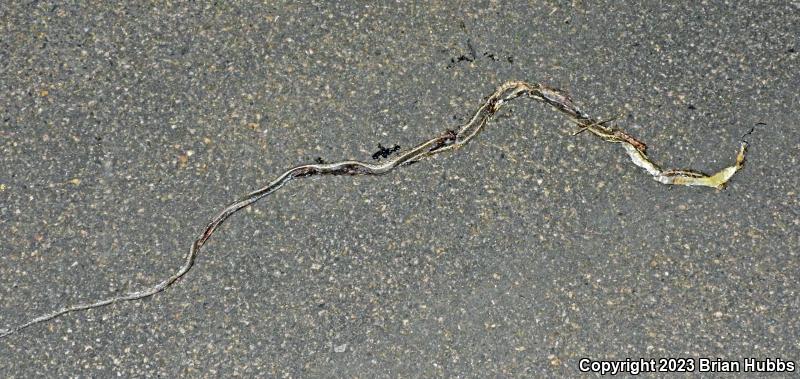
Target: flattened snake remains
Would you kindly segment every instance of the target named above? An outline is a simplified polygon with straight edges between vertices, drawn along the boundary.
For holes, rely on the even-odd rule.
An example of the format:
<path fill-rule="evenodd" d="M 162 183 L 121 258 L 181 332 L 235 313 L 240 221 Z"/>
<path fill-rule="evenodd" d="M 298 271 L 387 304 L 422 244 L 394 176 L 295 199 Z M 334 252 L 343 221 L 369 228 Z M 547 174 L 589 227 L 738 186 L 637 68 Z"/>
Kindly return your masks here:
<path fill-rule="evenodd" d="M 45 314 L 6 330 L 0 330 L 0 337 L 4 337 L 34 325 L 55 319 L 69 313 L 97 308 L 120 302 L 138 300 L 152 296 L 168 288 L 185 275 L 193 266 L 200 249 L 222 223 L 236 212 L 271 194 L 293 179 L 325 175 L 381 175 L 386 174 L 401 166 L 406 166 L 446 151 L 459 149 L 472 140 L 504 105 L 519 97 L 526 97 L 549 105 L 567 115 L 578 127 L 578 133 L 588 131 L 606 142 L 619 143 L 634 164 L 642 168 L 658 182 L 671 185 L 702 186 L 722 189 L 735 173 L 744 166 L 747 142 L 742 141 L 734 164 L 710 175 L 698 171 L 679 169 L 663 169 L 647 156 L 645 144 L 624 131 L 606 126 L 609 121 L 598 121 L 579 109 L 564 91 L 541 84 L 534 84 L 518 81 L 511 81 L 502 85 L 483 102 L 471 118 L 456 130 L 448 130 L 414 147 L 376 164 L 350 160 L 331 163 L 308 164 L 295 167 L 284 172 L 266 186 L 250 193 L 229 205 L 210 220 L 200 237 L 193 242 L 182 265 L 170 276 L 152 287 L 88 303 L 67 306 L 51 313 Z"/>

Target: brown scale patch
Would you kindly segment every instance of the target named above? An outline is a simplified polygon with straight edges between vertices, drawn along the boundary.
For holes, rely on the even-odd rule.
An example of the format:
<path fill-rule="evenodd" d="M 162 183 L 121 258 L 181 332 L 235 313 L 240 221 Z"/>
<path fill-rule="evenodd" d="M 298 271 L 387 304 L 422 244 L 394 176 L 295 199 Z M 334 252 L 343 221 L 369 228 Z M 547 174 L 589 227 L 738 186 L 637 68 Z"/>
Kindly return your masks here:
<path fill-rule="evenodd" d="M 335 170 L 330 172 L 331 175 L 362 175 L 372 173 L 368 169 L 362 166 L 355 164 L 349 164 L 341 167 Z"/>
<path fill-rule="evenodd" d="M 310 176 L 318 173 L 317 169 L 313 167 L 304 167 L 296 169 L 293 173 L 291 177 L 300 178 Z"/>
<path fill-rule="evenodd" d="M 457 138 L 457 131 L 449 129 L 442 134 L 429 150 L 429 152 L 433 152 L 442 148 L 443 147 L 453 144 Z"/>
<path fill-rule="evenodd" d="M 674 176 L 680 176 L 698 178 L 706 177 L 709 176 L 699 171 L 687 170 L 667 170 L 662 173 L 663 176 L 673 177 Z"/>
<path fill-rule="evenodd" d="M 634 137 L 624 132 L 618 130 L 614 132 L 614 136 L 627 142 L 634 146 L 638 150 L 643 153 L 645 153 L 647 148 L 646 144 L 642 142 Z"/>

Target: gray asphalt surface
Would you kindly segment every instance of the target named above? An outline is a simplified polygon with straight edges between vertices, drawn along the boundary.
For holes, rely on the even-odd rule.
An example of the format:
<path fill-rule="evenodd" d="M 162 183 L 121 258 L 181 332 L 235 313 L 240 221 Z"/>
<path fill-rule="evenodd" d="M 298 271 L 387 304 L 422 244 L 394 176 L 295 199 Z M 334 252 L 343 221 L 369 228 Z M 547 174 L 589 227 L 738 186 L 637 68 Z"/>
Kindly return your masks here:
<path fill-rule="evenodd" d="M 466 120 L 483 98 L 508 79 L 539 81 L 569 90 L 579 105 L 600 119 L 623 113 L 618 125 L 648 143 L 652 157 L 666 166 L 712 171 L 732 163 L 740 137 L 754 127 L 748 164 L 725 191 L 662 186 L 630 163 L 618 147 L 573 132 L 565 117 L 536 103 L 518 100 L 466 149 L 377 178 L 330 177 L 294 182 L 273 196 L 234 216 L 209 242 L 192 271 L 174 287 L 150 299 L 69 315 L 0 340 L 0 377 L 252 377 L 408 377 L 579 376 L 578 360 L 682 357 L 739 360 L 750 357 L 800 361 L 800 220 L 799 3 L 677 6 L 659 2 L 634 7 L 605 2 L 478 3 L 470 5 L 347 5 L 280 3 L 270 5 L 97 3 L 81 6 L 15 0 L 0 5 L 0 329 L 67 305 L 152 285 L 172 273 L 209 218 L 230 201 L 266 183 L 287 167 L 316 160 L 369 159 L 379 145 L 410 147 Z"/>

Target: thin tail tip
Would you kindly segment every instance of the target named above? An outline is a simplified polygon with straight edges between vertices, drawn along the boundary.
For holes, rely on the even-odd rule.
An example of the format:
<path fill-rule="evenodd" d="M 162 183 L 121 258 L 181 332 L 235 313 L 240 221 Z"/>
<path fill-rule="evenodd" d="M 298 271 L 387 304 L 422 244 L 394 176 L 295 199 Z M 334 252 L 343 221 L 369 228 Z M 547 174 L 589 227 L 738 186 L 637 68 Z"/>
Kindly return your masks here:
<path fill-rule="evenodd" d="M 741 143 L 739 151 L 736 158 L 736 164 L 740 169 L 744 164 L 746 159 L 747 151 L 749 146 L 748 142 L 743 140 Z"/>

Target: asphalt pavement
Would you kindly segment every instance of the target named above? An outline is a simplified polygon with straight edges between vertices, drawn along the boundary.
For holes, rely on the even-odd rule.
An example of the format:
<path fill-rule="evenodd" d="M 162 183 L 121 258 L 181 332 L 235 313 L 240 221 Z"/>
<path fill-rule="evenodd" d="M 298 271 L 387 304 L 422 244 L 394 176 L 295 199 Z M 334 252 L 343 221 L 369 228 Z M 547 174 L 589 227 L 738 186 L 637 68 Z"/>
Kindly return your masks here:
<path fill-rule="evenodd" d="M 261 186 L 289 167 L 318 160 L 371 159 L 381 146 L 407 148 L 465 122 L 485 96 L 506 80 L 541 82 L 567 90 L 581 107 L 599 119 L 620 116 L 614 124 L 647 143 L 652 158 L 664 166 L 713 171 L 732 163 L 741 137 L 752 130 L 747 165 L 724 190 L 664 186 L 629 162 L 619 147 L 575 131 L 563 115 L 533 101 L 518 100 L 507 108 L 467 148 L 378 177 L 318 177 L 297 181 L 228 220 L 203 249 L 194 269 L 171 288 L 151 298 L 68 315 L 0 339 L 0 377 L 555 377 L 600 376 L 580 371 L 581 362 L 681 358 L 696 363 L 703 359 L 743 362 L 749 358 L 795 362 L 794 376 L 800 362 L 800 127 L 800 2 L 748 5 L 743 2 L 682 4 L 563 1 L 411 4 L 386 3 L 86 2 L 78 6 L 32 0 L 0 3 L 0 330 L 68 305 L 151 286 L 172 274 L 209 219 L 229 202 Z"/>

